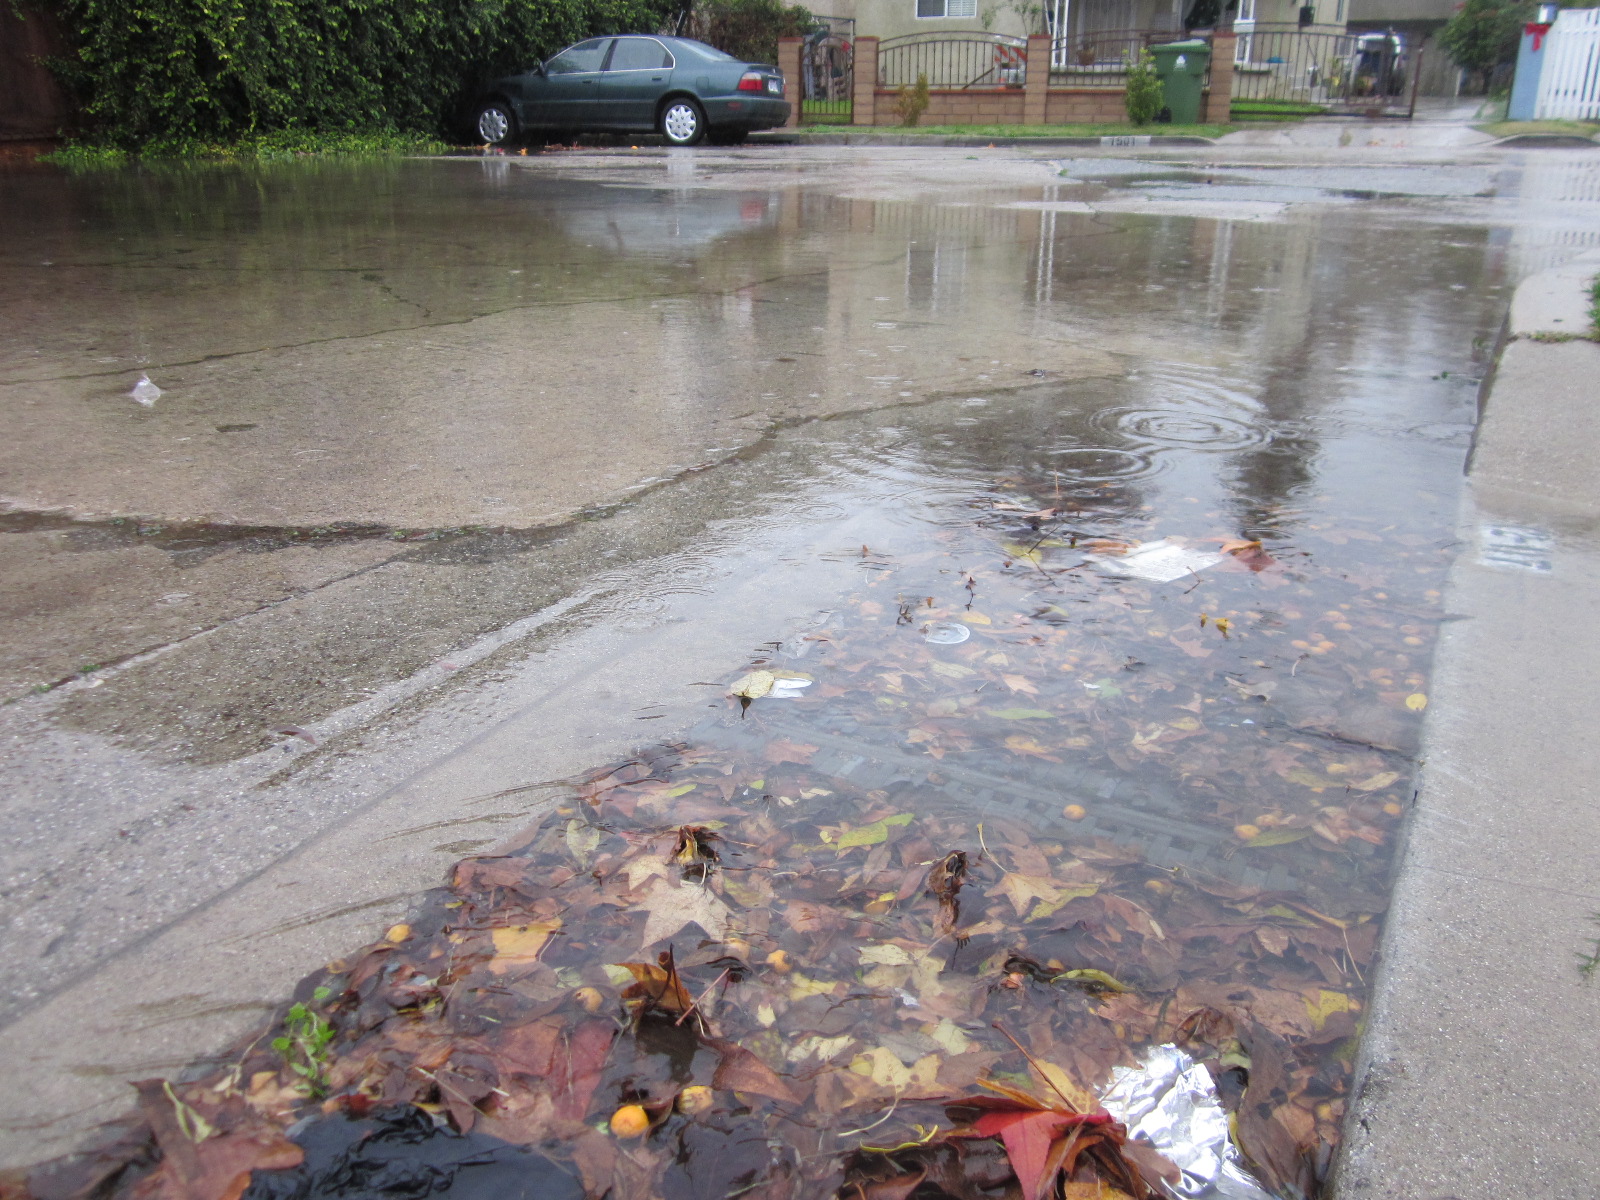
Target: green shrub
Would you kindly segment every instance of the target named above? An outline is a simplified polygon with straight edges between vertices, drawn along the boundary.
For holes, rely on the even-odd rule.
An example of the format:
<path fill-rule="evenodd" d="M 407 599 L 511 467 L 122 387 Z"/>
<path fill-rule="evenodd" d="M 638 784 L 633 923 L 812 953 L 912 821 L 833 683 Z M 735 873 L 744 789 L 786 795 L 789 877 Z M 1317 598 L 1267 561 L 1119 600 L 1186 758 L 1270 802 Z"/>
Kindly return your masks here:
<path fill-rule="evenodd" d="M 445 129 L 462 101 L 492 76 L 522 68 L 575 40 L 596 34 L 657 29 L 680 7 L 677 0 L 287 0 L 60 0 L 76 51 L 55 66 L 78 97 L 96 143 L 133 148 L 151 143 L 228 142 L 281 129 L 318 133 L 396 131 L 437 132 Z"/>
<path fill-rule="evenodd" d="M 780 0 L 708 0 L 696 6 L 684 31 L 686 36 L 694 37 L 745 61 L 775 64 L 777 60 L 777 39 L 784 36 L 802 36 L 810 32 L 816 23 L 811 13 L 798 5 L 785 6 Z"/>
<path fill-rule="evenodd" d="M 915 127 L 930 103 L 929 86 L 926 74 L 919 73 L 914 87 L 903 85 L 899 88 L 895 106 L 902 127 Z"/>
<path fill-rule="evenodd" d="M 1146 125 L 1154 121 L 1164 106 L 1164 92 L 1162 83 L 1156 72 L 1154 58 L 1148 50 L 1141 50 L 1138 56 L 1127 55 L 1125 106 L 1130 122 L 1136 126 Z"/>

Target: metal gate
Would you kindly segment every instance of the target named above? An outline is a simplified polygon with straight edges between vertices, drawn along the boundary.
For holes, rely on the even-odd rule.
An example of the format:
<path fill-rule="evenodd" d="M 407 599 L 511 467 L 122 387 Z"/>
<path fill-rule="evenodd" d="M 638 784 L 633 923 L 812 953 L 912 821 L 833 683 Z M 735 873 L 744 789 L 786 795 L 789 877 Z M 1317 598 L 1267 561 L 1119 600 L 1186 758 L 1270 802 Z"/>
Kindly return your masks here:
<path fill-rule="evenodd" d="M 853 93 L 854 71 L 853 38 L 854 21 L 849 19 L 818 17 L 820 23 L 806 39 L 801 48 L 801 111 L 799 118 L 800 124 L 850 124 L 853 117 Z"/>
<path fill-rule="evenodd" d="M 1410 56 L 1402 39 L 1393 33 L 1352 34 L 1235 23 L 1237 37 L 1232 92 L 1234 111 L 1240 116 L 1305 113 L 1340 115 L 1412 117 L 1422 55 Z"/>

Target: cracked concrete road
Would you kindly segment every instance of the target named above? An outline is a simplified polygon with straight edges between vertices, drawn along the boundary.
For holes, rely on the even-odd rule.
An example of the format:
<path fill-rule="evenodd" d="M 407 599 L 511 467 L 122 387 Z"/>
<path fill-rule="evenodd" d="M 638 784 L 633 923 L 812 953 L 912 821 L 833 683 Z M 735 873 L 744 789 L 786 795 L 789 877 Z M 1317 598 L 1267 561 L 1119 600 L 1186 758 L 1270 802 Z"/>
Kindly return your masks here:
<path fill-rule="evenodd" d="M 0 1102 L 0 1140 L 8 1162 L 55 1152 L 122 1103 L 122 1080 L 180 1066 L 246 1029 L 299 974 L 403 912 L 409 896 L 543 802 L 536 781 L 559 778 L 693 722 L 703 690 L 748 648 L 815 617 L 854 576 L 832 552 L 885 537 L 899 495 L 944 485 L 878 443 L 890 431 L 1002 463 L 1010 447 L 963 442 L 963 405 L 1050 387 L 1134 387 L 1227 411 L 1244 394 L 1276 395 L 1294 419 L 1341 420 L 1303 411 L 1305 381 L 1348 370 L 1406 381 L 1404 355 L 1461 367 L 1493 333 L 1512 283 L 1596 238 L 1593 155 L 1364 147 L 1354 151 L 1247 146 L 1063 159 L 1042 152 L 800 147 L 131 172 L 74 179 L 41 169 L 0 172 L 0 406 L 9 420 L 1 451 L 0 746 L 9 784 L 0 849 L 1 951 L 12 968 L 0 1007 L 0 1051 L 40 1083 L 28 1099 Z M 1462 444 L 1471 380 L 1432 380 L 1436 422 L 1392 432 L 1417 443 Z M 1250 467 L 1269 490 L 1310 484 L 1265 458 Z M 166 391 L 148 410 L 125 395 L 142 371 Z M 1404 312 L 1386 305 L 1399 284 L 1413 296 Z"/>

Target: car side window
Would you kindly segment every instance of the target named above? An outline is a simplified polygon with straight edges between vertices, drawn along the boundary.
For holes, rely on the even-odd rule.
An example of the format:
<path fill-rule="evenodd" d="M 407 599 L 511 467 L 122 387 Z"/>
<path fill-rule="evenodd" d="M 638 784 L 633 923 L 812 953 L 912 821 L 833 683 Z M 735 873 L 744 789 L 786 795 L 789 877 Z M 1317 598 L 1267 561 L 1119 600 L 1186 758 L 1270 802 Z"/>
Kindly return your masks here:
<path fill-rule="evenodd" d="M 661 69 L 671 65 L 671 58 L 663 44 L 651 38 L 626 37 L 618 39 L 610 60 L 608 71 L 651 70 Z"/>
<path fill-rule="evenodd" d="M 556 55 L 545 64 L 546 74 L 553 75 L 600 71 L 605 54 L 611 39 L 601 38 L 582 42 L 568 48 Z"/>

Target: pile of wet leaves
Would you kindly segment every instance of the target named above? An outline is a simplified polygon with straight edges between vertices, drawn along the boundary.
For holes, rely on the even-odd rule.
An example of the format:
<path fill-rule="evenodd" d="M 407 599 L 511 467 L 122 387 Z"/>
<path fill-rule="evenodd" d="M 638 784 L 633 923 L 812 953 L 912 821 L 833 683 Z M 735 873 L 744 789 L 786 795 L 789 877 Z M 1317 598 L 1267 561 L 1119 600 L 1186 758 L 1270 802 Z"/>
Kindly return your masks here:
<path fill-rule="evenodd" d="M 1160 532 L 1094 495 L 1038 500 L 1016 485 L 974 500 L 963 521 L 902 556 L 860 548 L 863 582 L 846 609 L 757 657 L 688 741 L 654 747 L 572 782 L 544 820 L 495 854 L 470 858 L 385 937 L 301 983 L 295 1004 L 223 1070 L 182 1082 L 141 1083 L 139 1116 L 101 1150 L 35 1173 L 15 1194 L 254 1199 L 448 1195 L 905 1200 L 1162 1195 L 1176 1168 L 1101 1111 L 1095 1093 L 1143 1047 L 1176 1043 L 1210 1070 L 1247 1168 L 1284 1198 L 1316 1195 L 1336 1144 L 1381 921 L 1391 842 L 1402 811 L 1440 557 L 1424 536 L 1330 529 L 1331 546 L 1362 543 L 1352 564 L 1225 531 L 1170 540 L 1181 578 L 1117 572 Z"/>

